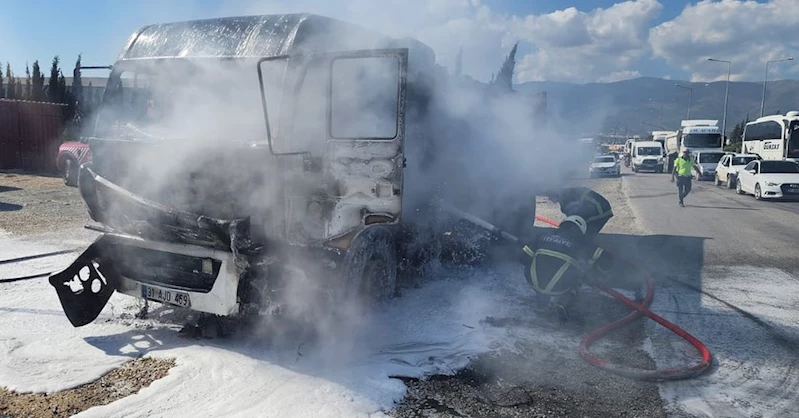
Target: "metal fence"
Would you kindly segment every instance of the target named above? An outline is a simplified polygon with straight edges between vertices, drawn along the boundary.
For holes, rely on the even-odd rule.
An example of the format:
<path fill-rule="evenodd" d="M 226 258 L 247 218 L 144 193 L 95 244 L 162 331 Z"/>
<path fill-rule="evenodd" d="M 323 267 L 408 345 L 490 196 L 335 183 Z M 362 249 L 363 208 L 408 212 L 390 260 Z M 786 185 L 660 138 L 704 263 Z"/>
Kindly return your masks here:
<path fill-rule="evenodd" d="M 0 99 L 0 169 L 20 169 L 28 171 L 47 172 L 56 172 L 55 160 L 61 140 L 61 135 L 63 130 L 62 115 L 63 108 L 67 105 L 50 103 L 16 100 Z"/>

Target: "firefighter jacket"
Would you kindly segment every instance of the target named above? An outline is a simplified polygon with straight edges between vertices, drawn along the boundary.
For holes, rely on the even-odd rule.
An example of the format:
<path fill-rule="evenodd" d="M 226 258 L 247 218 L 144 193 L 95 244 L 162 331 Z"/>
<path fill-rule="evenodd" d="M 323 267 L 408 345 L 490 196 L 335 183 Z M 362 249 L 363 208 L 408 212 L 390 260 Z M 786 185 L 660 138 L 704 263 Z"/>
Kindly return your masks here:
<path fill-rule="evenodd" d="M 540 235 L 531 243 L 525 245 L 522 249 L 525 255 L 525 277 L 536 292 L 548 295 L 560 295 L 580 286 L 585 278 L 585 274 L 593 270 L 601 274 L 607 274 L 613 261 L 611 256 L 603 249 L 595 245 L 583 235 L 578 233 L 570 233 L 559 228 L 550 233 Z"/>
<path fill-rule="evenodd" d="M 560 202 L 561 212 L 568 216 L 576 215 L 581 217 L 589 223 L 600 219 L 609 218 L 613 216 L 611 205 L 602 195 L 588 188 L 582 187 L 572 187 L 563 190 L 560 195 Z"/>

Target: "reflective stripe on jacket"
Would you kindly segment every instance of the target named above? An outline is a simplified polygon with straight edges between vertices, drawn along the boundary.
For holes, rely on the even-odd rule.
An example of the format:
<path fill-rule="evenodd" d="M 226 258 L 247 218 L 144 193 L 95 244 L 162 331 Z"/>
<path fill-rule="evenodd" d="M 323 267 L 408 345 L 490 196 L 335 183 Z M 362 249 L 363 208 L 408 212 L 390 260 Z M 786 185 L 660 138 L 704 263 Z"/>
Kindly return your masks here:
<path fill-rule="evenodd" d="M 530 283 L 536 292 L 551 295 L 559 295 L 567 292 L 572 289 L 569 287 L 563 290 L 557 291 L 553 290 L 558 283 L 568 271 L 570 267 L 577 269 L 578 267 L 577 261 L 572 257 L 563 253 L 546 249 L 540 249 L 534 252 L 529 246 L 525 245 L 522 250 L 532 259 L 529 270 L 530 276 Z M 544 288 L 542 288 L 536 273 L 537 263 L 538 256 L 552 257 L 563 261 L 562 265 L 551 278 Z"/>
<path fill-rule="evenodd" d="M 613 216 L 612 209 L 609 202 L 599 194 L 588 188 L 580 187 L 566 189 L 561 199 L 561 211 L 567 216 L 575 215 L 583 217 L 588 222 L 590 222 L 601 219 L 609 218 Z"/>
<path fill-rule="evenodd" d="M 591 222 L 591 221 L 613 216 L 612 209 L 608 208 L 609 209 L 605 210 L 600 202 L 592 195 L 596 193 L 589 189 L 584 192 L 581 197 L 580 200 L 592 205 L 596 208 L 597 214 L 593 216 L 586 218 L 586 222 Z"/>

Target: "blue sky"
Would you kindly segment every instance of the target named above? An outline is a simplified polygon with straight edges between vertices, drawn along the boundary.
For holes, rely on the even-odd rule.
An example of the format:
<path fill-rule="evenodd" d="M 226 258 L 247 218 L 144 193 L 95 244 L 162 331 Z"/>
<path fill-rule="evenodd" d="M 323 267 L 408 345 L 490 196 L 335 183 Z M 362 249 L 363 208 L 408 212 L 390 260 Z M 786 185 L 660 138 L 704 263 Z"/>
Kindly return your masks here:
<path fill-rule="evenodd" d="M 770 43 L 773 47 L 757 54 L 764 61 L 792 54 L 799 36 L 799 20 L 785 11 L 796 7 L 796 0 L 745 1 L 731 0 L 707 0 L 700 3 L 681 0 L 577 0 L 569 1 L 547 0 L 328 0 L 152 0 L 118 1 L 85 0 L 57 1 L 39 0 L 34 7 L 26 0 L 6 0 L 0 18 L 0 62 L 9 61 L 17 75 L 23 75 L 25 63 L 38 59 L 42 68 L 47 68 L 56 53 L 70 69 L 78 53 L 82 53 L 84 64 L 111 64 L 124 42 L 134 30 L 149 23 L 233 15 L 295 11 L 310 11 L 356 22 L 390 34 L 415 36 L 433 47 L 442 65 L 449 66 L 459 46 L 465 47 L 464 71 L 476 78 L 485 80 L 499 63 L 513 41 L 520 41 L 517 76 L 521 81 L 536 80 L 579 82 L 608 81 L 639 76 L 650 76 L 700 80 L 719 79 L 726 68 L 707 64 L 705 58 L 711 54 L 736 62 L 732 78 L 757 80 L 763 64 L 749 61 L 745 49 L 760 48 Z M 799 67 L 775 66 L 775 77 L 796 77 Z M 782 30 L 756 26 L 760 20 L 778 25 Z M 743 35 L 769 37 L 762 39 L 736 39 Z M 751 29 L 739 31 L 745 21 Z"/>

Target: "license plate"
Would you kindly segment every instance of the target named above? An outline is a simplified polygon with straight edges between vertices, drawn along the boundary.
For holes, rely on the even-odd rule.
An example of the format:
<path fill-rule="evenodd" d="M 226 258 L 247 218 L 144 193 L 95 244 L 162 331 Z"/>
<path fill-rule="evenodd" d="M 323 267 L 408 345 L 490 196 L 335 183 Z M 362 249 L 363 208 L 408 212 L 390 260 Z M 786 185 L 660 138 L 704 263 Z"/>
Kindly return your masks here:
<path fill-rule="evenodd" d="M 799 193 L 799 189 L 789 189 L 785 191 L 788 193 L 794 194 Z"/>
<path fill-rule="evenodd" d="M 191 306 L 190 301 L 189 294 L 185 292 L 174 291 L 145 285 L 141 285 L 142 297 L 146 299 L 160 302 L 187 308 Z"/>

